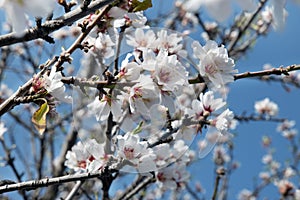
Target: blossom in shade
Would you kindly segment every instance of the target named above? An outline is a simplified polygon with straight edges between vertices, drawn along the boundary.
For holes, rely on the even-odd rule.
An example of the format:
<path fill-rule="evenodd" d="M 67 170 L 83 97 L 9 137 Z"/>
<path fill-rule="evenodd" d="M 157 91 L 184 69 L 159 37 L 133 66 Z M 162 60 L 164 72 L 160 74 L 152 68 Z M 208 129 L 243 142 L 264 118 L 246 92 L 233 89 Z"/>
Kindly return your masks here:
<path fill-rule="evenodd" d="M 94 45 L 95 48 L 94 51 L 96 54 L 101 56 L 102 58 L 107 59 L 113 56 L 114 56 L 114 50 L 115 44 L 112 40 L 108 34 L 99 33 Z"/>
<path fill-rule="evenodd" d="M 6 13 L 7 20 L 12 24 L 13 29 L 17 34 L 21 36 L 24 32 L 23 32 L 27 26 L 27 20 L 26 15 L 28 14 L 33 17 L 45 17 L 49 14 L 51 13 L 55 6 L 56 1 L 54 0 L 42 0 L 44 1 L 36 0 L 0 0 L 0 7 L 4 8 L 4 9 Z"/>
<path fill-rule="evenodd" d="M 181 162 L 175 162 L 175 163 L 158 171 L 156 175 L 157 179 L 158 186 L 162 189 L 165 190 L 169 189 L 171 190 L 175 190 L 179 189 L 184 188 L 187 181 L 189 180 L 190 176 L 190 175 L 186 169 L 186 164 Z"/>
<path fill-rule="evenodd" d="M 141 28 L 137 28 L 134 32 L 126 35 L 126 41 L 128 45 L 132 46 L 137 49 L 143 51 L 141 50 L 147 49 L 153 47 L 153 43 L 156 39 L 156 37 L 155 33 L 151 30 L 147 30 L 146 32 L 142 29 Z"/>
<path fill-rule="evenodd" d="M 255 110 L 258 114 L 270 116 L 276 116 L 278 113 L 279 109 L 277 104 L 269 100 L 271 99 L 268 98 L 266 98 L 260 101 L 256 101 L 254 106 Z"/>
<path fill-rule="evenodd" d="M 214 86 L 218 88 L 226 84 L 234 81 L 234 74 L 238 72 L 234 67 L 234 60 L 228 57 L 227 51 L 223 45 L 220 48 L 215 41 L 209 40 L 203 48 L 197 41 L 192 42 L 192 46 L 195 57 L 201 61 L 198 65 L 198 70 L 201 76 L 206 77 L 210 81 L 211 81 Z"/>

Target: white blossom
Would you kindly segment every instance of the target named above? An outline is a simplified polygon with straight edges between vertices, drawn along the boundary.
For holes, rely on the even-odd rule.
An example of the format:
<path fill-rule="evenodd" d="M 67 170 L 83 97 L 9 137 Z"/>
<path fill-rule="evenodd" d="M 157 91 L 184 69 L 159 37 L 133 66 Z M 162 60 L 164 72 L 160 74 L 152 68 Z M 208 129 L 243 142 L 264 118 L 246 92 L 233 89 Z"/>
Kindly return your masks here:
<path fill-rule="evenodd" d="M 122 116 L 121 104 L 120 100 L 119 100 L 112 96 L 108 95 L 103 95 L 102 99 L 100 100 L 99 101 L 99 97 L 96 97 L 93 102 L 87 105 L 88 108 L 91 113 L 95 114 L 97 122 L 98 121 L 102 121 L 106 120 L 109 116 L 110 112 L 112 113 L 114 121 L 115 120 Z"/>
<path fill-rule="evenodd" d="M 107 156 L 104 151 L 104 143 L 99 144 L 95 139 L 88 139 L 87 141 L 83 142 L 79 142 L 75 145 L 72 147 L 71 151 L 68 151 L 66 155 L 66 159 L 65 164 L 68 168 L 73 169 L 77 172 L 80 171 L 87 171 L 91 172 L 97 170 L 98 170 L 102 167 L 103 167 L 108 157 Z"/>
<path fill-rule="evenodd" d="M 142 142 L 140 141 L 140 137 L 136 134 L 134 134 L 130 132 L 129 132 L 124 135 L 125 136 L 118 135 L 117 138 L 117 143 L 118 155 L 122 158 L 127 160 L 131 162 L 136 169 L 141 173 L 144 173 L 156 170 L 156 165 L 154 161 L 155 157 L 157 156 L 153 153 L 152 149 L 146 147 L 148 146 L 146 141 Z"/>
<path fill-rule="evenodd" d="M 192 44 L 194 54 L 200 61 L 198 68 L 200 75 L 206 77 L 211 81 L 214 86 L 219 87 L 223 86 L 226 84 L 234 81 L 234 74 L 238 72 L 234 67 L 234 60 L 228 57 L 228 53 L 224 46 L 218 47 L 217 43 L 213 41 L 209 40 L 203 48 L 198 42 L 194 41 Z"/>
<path fill-rule="evenodd" d="M 174 190 L 180 189 L 185 187 L 185 183 L 189 180 L 190 176 L 189 172 L 186 170 L 186 166 L 184 163 L 176 162 L 175 163 L 158 171 L 156 176 L 157 178 L 157 182 L 160 188 L 164 189 L 165 190 L 169 189 Z"/>
<path fill-rule="evenodd" d="M 108 34 L 104 34 L 100 32 L 99 34 L 98 32 L 98 37 L 96 39 L 94 47 L 95 47 L 94 52 L 102 57 L 102 58 L 107 59 L 113 56 L 114 56 L 114 49 L 115 45 L 114 43 Z"/>
<path fill-rule="evenodd" d="M 173 33 L 167 34 L 169 33 L 165 30 L 162 30 L 157 33 L 157 38 L 153 45 L 157 50 L 165 50 L 170 54 L 176 54 L 182 57 L 186 57 L 187 53 L 186 50 L 183 49 L 183 44 L 181 44 L 181 43 L 183 39 L 181 35 L 180 37 L 177 33 Z"/>
<path fill-rule="evenodd" d="M 129 58 L 133 55 L 129 53 L 123 61 L 122 60 L 121 67 L 118 77 L 122 79 L 123 78 L 127 81 L 133 81 L 139 79 L 140 75 L 142 69 L 140 65 L 135 62 L 129 62 Z"/>
<path fill-rule="evenodd" d="M 223 134 L 227 133 L 227 132 L 230 127 L 230 125 L 234 117 L 234 116 L 233 112 L 228 109 L 227 109 L 224 111 L 218 116 L 217 117 L 214 121 L 214 123 L 218 131 Z"/>
<path fill-rule="evenodd" d="M 132 46 L 137 49 L 143 51 L 144 49 L 148 49 L 153 47 L 154 46 L 153 44 L 156 39 L 156 35 L 155 34 L 152 30 L 147 30 L 146 32 L 142 29 L 141 28 L 137 28 L 134 32 L 130 34 L 126 34 L 126 41 L 128 45 Z"/>
<path fill-rule="evenodd" d="M 259 114 L 264 114 L 268 116 L 275 116 L 279 113 L 278 112 L 279 109 L 277 104 L 269 100 L 271 99 L 268 98 L 266 98 L 260 101 L 256 101 L 255 103 L 255 107 L 254 105 L 255 111 Z"/>

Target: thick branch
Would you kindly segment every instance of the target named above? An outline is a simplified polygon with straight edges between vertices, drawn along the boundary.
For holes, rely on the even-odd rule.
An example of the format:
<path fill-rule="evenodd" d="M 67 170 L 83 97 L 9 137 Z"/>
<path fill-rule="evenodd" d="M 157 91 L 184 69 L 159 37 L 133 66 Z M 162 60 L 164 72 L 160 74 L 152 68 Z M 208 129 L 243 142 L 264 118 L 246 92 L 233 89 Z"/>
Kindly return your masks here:
<path fill-rule="evenodd" d="M 25 35 L 21 37 L 17 37 L 15 33 L 12 33 L 0 36 L 0 47 L 17 43 L 22 42 L 29 41 L 40 38 L 47 38 L 48 35 L 53 32 L 65 26 L 70 25 L 76 21 L 84 17 L 89 14 L 94 12 L 99 9 L 115 1 L 113 0 L 95 0 L 88 5 L 87 8 L 84 9 L 80 7 L 57 18 L 52 20 L 47 21 L 39 27 L 35 27 L 27 30 L 25 31 Z"/>
<path fill-rule="evenodd" d="M 50 178 L 46 178 L 38 180 L 34 180 L 13 184 L 8 184 L 0 187 L 0 194 L 2 193 L 19 190 L 33 190 L 37 188 L 44 187 L 46 187 L 50 185 L 55 185 L 64 183 L 90 179 L 105 176 L 114 172 L 116 170 L 112 169 L 109 169 L 109 170 L 94 172 L 89 173 L 85 173 L 69 175 L 58 177 Z"/>

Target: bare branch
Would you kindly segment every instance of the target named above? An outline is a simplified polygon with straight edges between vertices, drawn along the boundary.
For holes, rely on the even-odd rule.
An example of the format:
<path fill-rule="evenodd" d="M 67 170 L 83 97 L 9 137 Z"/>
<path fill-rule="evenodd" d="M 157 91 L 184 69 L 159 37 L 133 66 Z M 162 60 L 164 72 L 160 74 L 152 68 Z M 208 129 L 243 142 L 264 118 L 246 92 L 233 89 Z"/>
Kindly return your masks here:
<path fill-rule="evenodd" d="M 107 174 L 110 174 L 116 171 L 115 169 L 103 169 L 105 170 L 95 172 L 87 173 L 75 174 L 71 175 L 67 175 L 59 177 L 49 178 L 45 178 L 38 180 L 34 180 L 12 184 L 8 184 L 0 187 L 0 194 L 2 193 L 14 191 L 19 190 L 33 190 L 42 187 L 47 187 L 47 186 L 60 184 L 70 182 L 86 180 L 94 178 L 98 178 L 103 176 L 107 176 Z"/>

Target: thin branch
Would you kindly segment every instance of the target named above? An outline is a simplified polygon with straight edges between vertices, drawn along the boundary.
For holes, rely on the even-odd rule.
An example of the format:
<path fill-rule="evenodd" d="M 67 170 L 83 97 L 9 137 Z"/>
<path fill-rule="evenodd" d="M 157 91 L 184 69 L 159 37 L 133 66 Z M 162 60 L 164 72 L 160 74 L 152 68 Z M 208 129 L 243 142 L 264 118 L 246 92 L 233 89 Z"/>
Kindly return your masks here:
<path fill-rule="evenodd" d="M 288 76 L 289 74 L 289 72 L 293 71 L 300 70 L 300 65 L 292 65 L 285 67 L 281 67 L 265 70 L 253 72 L 246 72 L 239 74 L 234 75 L 234 80 L 242 79 L 244 78 L 259 77 L 269 75 L 281 75 L 283 74 Z"/>
<path fill-rule="evenodd" d="M 85 8 L 84 9 L 80 7 L 61 16 L 55 19 L 47 21 L 39 27 L 29 28 L 31 29 L 26 30 L 24 36 L 20 37 L 18 37 L 15 33 L 11 33 L 4 35 L 0 36 L 0 47 L 17 43 L 22 42 L 29 41 L 40 38 L 45 39 L 47 38 L 49 34 L 65 26 L 70 25 L 76 21 L 101 8 L 109 4 L 114 2 L 115 0 L 97 0 L 93 1 Z"/>
<path fill-rule="evenodd" d="M 222 167 L 221 167 L 217 169 L 216 172 L 217 175 L 215 180 L 214 189 L 213 193 L 212 200 L 215 200 L 217 197 L 218 189 L 220 181 L 221 178 L 223 178 L 221 177 L 225 175 L 225 169 Z"/>
<path fill-rule="evenodd" d="M 283 122 L 287 119 L 283 118 L 276 118 L 270 117 L 263 115 L 256 115 L 256 116 L 254 115 L 246 116 L 243 114 L 239 116 L 237 115 L 235 115 L 234 118 L 240 122 L 258 121 L 264 121 L 279 122 Z"/>
<path fill-rule="evenodd" d="M 22 180 L 23 173 L 19 173 L 16 167 L 14 162 L 14 158 L 11 155 L 11 149 L 8 148 L 3 138 L 0 138 L 0 141 L 6 154 L 6 161 L 7 163 L 13 171 L 18 181 L 21 182 Z M 25 192 L 23 191 L 19 191 L 19 192 L 22 196 L 24 200 L 27 200 L 28 198 Z M 6 182 L 8 185 L 13 182 Z M 1 195 L 1 191 L 0 193 Z"/>
<path fill-rule="evenodd" d="M 16 97 L 20 97 L 26 94 L 29 90 L 32 84 L 33 80 L 33 78 L 30 79 L 30 80 L 25 83 L 25 84 L 20 87 L 19 88 L 16 92 L 3 102 L 0 106 L 0 116 L 1 116 L 10 110 L 15 106 L 18 105 L 18 102 L 14 101 L 18 98 Z M 36 77 L 40 77 L 42 74 L 46 72 L 48 66 L 52 65 L 57 59 L 57 57 L 55 57 L 50 61 L 48 61 L 46 65 L 43 68 L 36 76 Z"/>
<path fill-rule="evenodd" d="M 119 199 L 126 200 L 131 199 L 131 197 L 132 197 L 148 185 L 156 181 L 155 177 L 146 177 L 142 179 L 141 180 L 138 184 L 133 184 L 131 188 L 130 186 L 130 190 L 126 190 L 126 192 L 121 195 L 122 196 L 116 198 L 115 200 L 121 200 Z"/>
<path fill-rule="evenodd" d="M 186 187 L 185 185 L 186 189 L 191 196 L 196 200 L 200 200 L 200 199 L 195 191 L 193 191 L 191 187 L 187 184 L 186 183 Z"/>
<path fill-rule="evenodd" d="M 64 200 L 72 200 L 74 196 L 75 196 L 77 192 L 80 188 L 84 182 L 85 181 L 77 181 L 75 185 L 72 189 L 70 193 L 68 195 Z"/>

